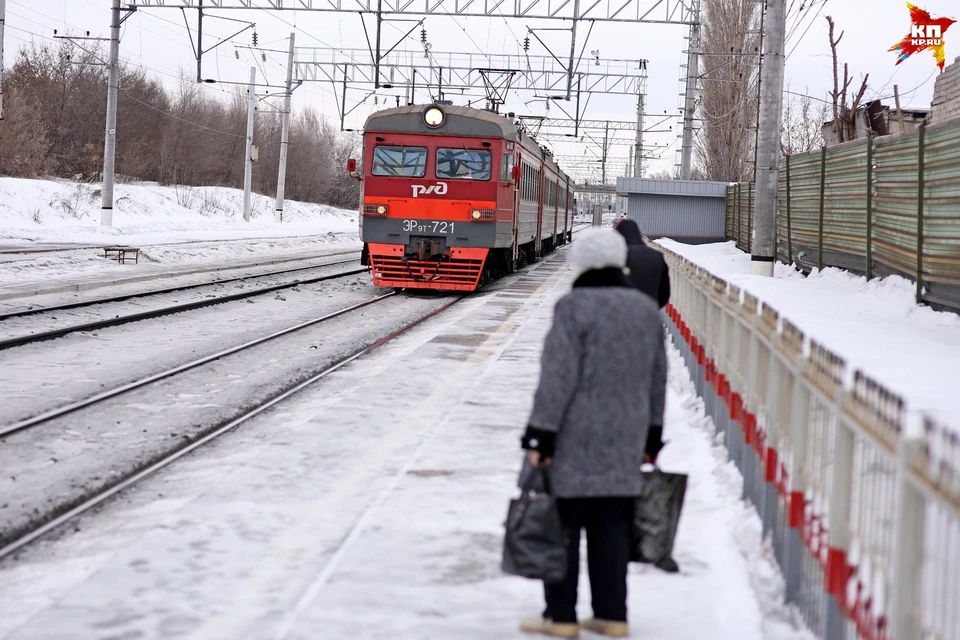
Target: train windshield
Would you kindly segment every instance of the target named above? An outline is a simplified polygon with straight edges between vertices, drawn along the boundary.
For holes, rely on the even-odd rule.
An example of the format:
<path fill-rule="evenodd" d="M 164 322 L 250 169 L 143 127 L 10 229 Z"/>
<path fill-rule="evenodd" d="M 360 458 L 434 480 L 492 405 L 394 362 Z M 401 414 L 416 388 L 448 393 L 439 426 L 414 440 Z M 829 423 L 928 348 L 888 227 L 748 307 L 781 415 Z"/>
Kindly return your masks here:
<path fill-rule="evenodd" d="M 489 180 L 491 176 L 492 156 L 491 152 L 487 150 L 477 150 L 449 148 L 437 148 L 436 173 L 436 178 L 457 179 Z"/>
<path fill-rule="evenodd" d="M 427 159 L 427 149 L 423 147 L 377 146 L 373 152 L 372 173 L 375 176 L 424 177 Z"/>

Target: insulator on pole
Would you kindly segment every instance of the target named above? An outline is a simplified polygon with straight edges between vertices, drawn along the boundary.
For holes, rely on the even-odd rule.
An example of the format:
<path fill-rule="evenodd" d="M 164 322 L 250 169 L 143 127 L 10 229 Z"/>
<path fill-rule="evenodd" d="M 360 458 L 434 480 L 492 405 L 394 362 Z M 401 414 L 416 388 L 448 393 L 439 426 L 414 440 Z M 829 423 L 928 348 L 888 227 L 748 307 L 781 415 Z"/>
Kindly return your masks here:
<path fill-rule="evenodd" d="M 523 50 L 526 51 L 524 52 L 529 51 L 530 45 L 530 39 L 527 35 L 524 39 L 523 46 Z"/>
<path fill-rule="evenodd" d="M 424 28 L 422 29 L 421 30 L 421 43 L 424 44 L 427 42 L 427 33 L 425 28 Z"/>
<path fill-rule="evenodd" d="M 253 46 L 258 46 L 258 35 L 256 31 L 253 31 L 252 36 L 252 42 Z"/>

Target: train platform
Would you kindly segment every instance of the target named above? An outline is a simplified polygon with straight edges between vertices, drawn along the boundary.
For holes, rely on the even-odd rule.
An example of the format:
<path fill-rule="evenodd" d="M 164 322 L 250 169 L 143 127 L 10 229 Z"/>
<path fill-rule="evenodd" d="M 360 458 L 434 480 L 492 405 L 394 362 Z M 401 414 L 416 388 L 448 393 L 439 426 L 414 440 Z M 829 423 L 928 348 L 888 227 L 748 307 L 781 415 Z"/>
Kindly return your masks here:
<path fill-rule="evenodd" d="M 517 630 L 518 620 L 541 611 L 542 585 L 500 573 L 503 521 L 521 462 L 519 444 L 539 372 L 539 355 L 555 303 L 574 279 L 559 255 L 496 284 L 338 372 L 80 520 L 66 535 L 40 542 L 2 569 L 0 638 L 199 638 L 500 640 L 527 637 Z M 760 519 L 740 499 L 740 477 L 716 443 L 679 354 L 672 347 L 662 468 L 691 475 L 675 553 L 682 572 L 670 575 L 643 565 L 630 566 L 629 606 L 632 637 L 669 640 L 714 638 L 783 640 L 810 637 L 782 601 L 782 583 L 760 536 Z M 589 616 L 589 584 L 581 572 L 580 615 Z"/>

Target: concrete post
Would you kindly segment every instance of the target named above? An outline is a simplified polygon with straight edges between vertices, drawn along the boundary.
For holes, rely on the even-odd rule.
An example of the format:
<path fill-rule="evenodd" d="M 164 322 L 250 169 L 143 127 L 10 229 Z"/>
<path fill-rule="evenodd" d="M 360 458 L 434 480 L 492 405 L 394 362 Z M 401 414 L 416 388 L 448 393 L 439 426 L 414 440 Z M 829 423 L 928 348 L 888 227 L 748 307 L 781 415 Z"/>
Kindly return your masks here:
<path fill-rule="evenodd" d="M 693 127 L 696 105 L 697 82 L 699 73 L 699 49 L 700 43 L 699 0 L 694 0 L 696 7 L 693 13 L 695 22 L 690 25 L 688 47 L 687 67 L 683 119 L 682 146 L 680 179 L 689 181 L 691 174 L 693 147 Z"/>
<path fill-rule="evenodd" d="M 112 0 L 108 74 L 108 94 L 107 99 L 102 192 L 101 209 L 101 226 L 111 226 L 113 218 L 116 132 L 119 64 L 120 12 L 120 0 Z"/>
<path fill-rule="evenodd" d="M 245 151 L 244 187 L 243 206 L 243 219 L 248 222 L 251 217 L 251 212 L 252 164 L 253 166 L 252 152 L 254 128 L 254 117 L 256 102 L 255 89 L 256 71 L 256 67 L 250 67 L 250 78 L 248 88 L 248 108 L 247 129 Z"/>
<path fill-rule="evenodd" d="M 282 124 L 280 154 L 275 209 L 275 223 L 281 223 L 283 218 L 285 183 L 289 135 L 289 122 L 291 107 L 293 71 L 294 63 L 294 52 L 295 34 L 290 32 L 286 86 L 286 91 L 282 116 Z"/>
<path fill-rule="evenodd" d="M 0 0 L 0 120 L 3 120 L 4 116 L 3 101 L 3 73 L 4 69 L 3 60 L 3 48 L 5 19 L 5 6 L 6 0 Z"/>
<path fill-rule="evenodd" d="M 775 254 L 775 217 L 778 171 L 784 68 L 784 46 L 786 17 L 785 0 L 767 0 L 767 11 L 764 23 L 764 37 L 761 97 L 755 181 L 756 185 L 755 195 L 753 240 L 751 244 L 751 273 L 758 275 L 773 277 Z"/>

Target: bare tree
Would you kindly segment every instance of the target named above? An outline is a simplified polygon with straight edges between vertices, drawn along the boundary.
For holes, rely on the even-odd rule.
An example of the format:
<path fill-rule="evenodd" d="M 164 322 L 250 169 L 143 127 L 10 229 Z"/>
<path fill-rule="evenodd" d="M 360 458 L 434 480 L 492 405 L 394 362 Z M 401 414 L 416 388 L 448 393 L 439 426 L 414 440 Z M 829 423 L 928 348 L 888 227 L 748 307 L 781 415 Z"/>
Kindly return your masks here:
<path fill-rule="evenodd" d="M 828 102 L 819 100 L 807 95 L 798 95 L 788 92 L 784 97 L 782 124 L 780 140 L 780 147 L 782 155 L 790 155 L 807 152 L 820 147 L 823 143 L 822 127 L 827 118 Z"/>
<path fill-rule="evenodd" d="M 831 16 L 826 16 L 829 27 L 829 40 L 831 49 L 833 68 L 833 89 L 830 93 L 833 106 L 833 128 L 836 141 L 840 143 L 856 138 L 856 116 L 860 103 L 867 88 L 869 73 L 862 78 L 861 86 L 855 96 L 851 94 L 852 102 L 848 107 L 847 102 L 847 96 L 852 80 L 850 76 L 847 62 L 843 66 L 843 84 L 839 84 L 839 68 L 837 48 L 845 32 L 841 31 L 840 35 L 834 38 L 835 24 Z"/>
<path fill-rule="evenodd" d="M 705 179 L 721 181 L 739 181 L 752 179 L 752 164 L 758 100 L 757 63 L 759 52 L 759 33 L 760 4 L 752 0 L 704 0 L 702 5 L 704 12 L 701 46 L 701 63 L 702 77 L 699 111 L 702 127 L 698 138 L 697 159 Z"/>

